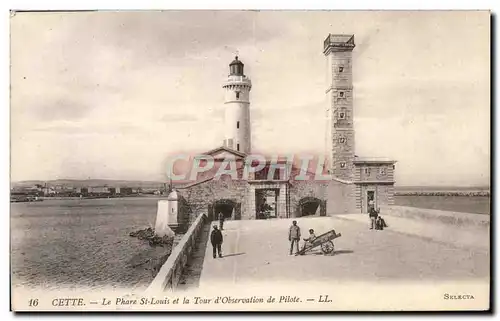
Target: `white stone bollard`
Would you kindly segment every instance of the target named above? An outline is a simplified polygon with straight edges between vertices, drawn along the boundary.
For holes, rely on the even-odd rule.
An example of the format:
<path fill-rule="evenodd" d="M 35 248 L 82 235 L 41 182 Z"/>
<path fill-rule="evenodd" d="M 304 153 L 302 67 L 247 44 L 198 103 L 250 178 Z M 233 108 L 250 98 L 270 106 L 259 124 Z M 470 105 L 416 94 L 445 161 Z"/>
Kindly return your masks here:
<path fill-rule="evenodd" d="M 170 201 L 166 200 L 158 200 L 157 214 L 155 228 L 155 234 L 160 237 L 167 236 L 174 236 L 175 234 L 173 230 L 169 226 L 170 212 L 169 210 L 171 207 Z"/>
<path fill-rule="evenodd" d="M 179 200 L 177 192 L 174 189 L 169 195 L 166 200 L 162 200 L 158 201 L 158 205 L 156 222 L 155 227 L 155 234 L 161 237 L 166 235 L 171 236 L 175 234 L 172 229 L 176 230 L 179 225 L 178 218 L 178 213 L 179 209 L 178 204 L 178 200 Z"/>

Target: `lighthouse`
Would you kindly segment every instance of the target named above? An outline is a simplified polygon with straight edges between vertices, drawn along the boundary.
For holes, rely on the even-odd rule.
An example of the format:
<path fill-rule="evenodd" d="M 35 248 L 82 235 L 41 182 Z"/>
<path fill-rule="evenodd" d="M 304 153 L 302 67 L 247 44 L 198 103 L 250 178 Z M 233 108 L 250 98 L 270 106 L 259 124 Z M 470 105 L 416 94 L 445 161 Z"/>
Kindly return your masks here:
<path fill-rule="evenodd" d="M 236 56 L 234 61 L 229 64 L 229 74 L 227 80 L 222 84 L 225 91 L 225 108 L 224 137 L 223 146 L 247 154 L 251 152 L 250 106 L 250 91 L 252 86 L 251 81 L 244 73 L 244 65 Z"/>

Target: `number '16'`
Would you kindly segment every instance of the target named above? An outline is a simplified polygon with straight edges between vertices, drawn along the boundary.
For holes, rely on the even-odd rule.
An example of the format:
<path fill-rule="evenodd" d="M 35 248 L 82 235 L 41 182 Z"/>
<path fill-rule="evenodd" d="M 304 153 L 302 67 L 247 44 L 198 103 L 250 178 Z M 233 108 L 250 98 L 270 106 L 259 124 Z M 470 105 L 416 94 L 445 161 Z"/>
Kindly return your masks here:
<path fill-rule="evenodd" d="M 34 307 L 38 306 L 38 299 L 30 299 L 29 302 L 29 306 L 34 306 Z"/>

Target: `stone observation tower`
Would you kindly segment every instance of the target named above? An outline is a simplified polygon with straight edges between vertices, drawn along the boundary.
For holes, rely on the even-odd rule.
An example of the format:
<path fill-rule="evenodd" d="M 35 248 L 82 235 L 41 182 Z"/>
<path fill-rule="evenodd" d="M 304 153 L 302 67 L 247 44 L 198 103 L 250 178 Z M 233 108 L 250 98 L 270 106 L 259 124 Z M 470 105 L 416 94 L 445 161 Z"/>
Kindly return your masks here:
<path fill-rule="evenodd" d="M 244 75 L 244 65 L 236 56 L 234 61 L 230 63 L 230 73 L 227 80 L 222 86 L 225 90 L 225 114 L 224 137 L 223 146 L 240 152 L 247 153 L 251 153 L 251 139 L 250 116 L 250 103 L 249 96 L 252 85 L 250 79 Z"/>
<path fill-rule="evenodd" d="M 324 40 L 324 53 L 327 58 L 328 82 L 328 87 L 326 91 L 328 99 L 328 104 L 326 108 L 326 115 L 327 123 L 326 128 L 325 153 L 328 161 L 330 173 L 335 177 L 351 181 L 354 177 L 355 143 L 353 104 L 352 54 L 354 47 L 354 35 L 341 35 L 331 34 Z"/>

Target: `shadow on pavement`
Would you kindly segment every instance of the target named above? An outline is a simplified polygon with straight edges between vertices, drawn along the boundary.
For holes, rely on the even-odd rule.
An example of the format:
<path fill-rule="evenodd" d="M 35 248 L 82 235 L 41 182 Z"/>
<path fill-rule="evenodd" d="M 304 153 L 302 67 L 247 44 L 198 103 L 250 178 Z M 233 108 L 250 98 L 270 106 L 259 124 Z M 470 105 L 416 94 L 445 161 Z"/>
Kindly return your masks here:
<path fill-rule="evenodd" d="M 334 250 L 333 255 L 344 254 L 350 254 L 355 252 L 351 250 L 338 250 L 340 251 L 335 251 Z"/>
<path fill-rule="evenodd" d="M 236 253 L 232 254 L 229 254 L 225 255 L 224 254 L 222 258 L 230 257 L 233 256 L 237 256 L 247 254 L 245 253 Z"/>
<path fill-rule="evenodd" d="M 335 251 L 331 253 L 327 254 L 322 253 L 324 252 L 318 251 L 314 252 L 310 252 L 309 255 L 326 256 L 335 256 L 341 254 L 350 254 L 355 252 L 351 250 L 338 250 L 340 251 Z"/>

